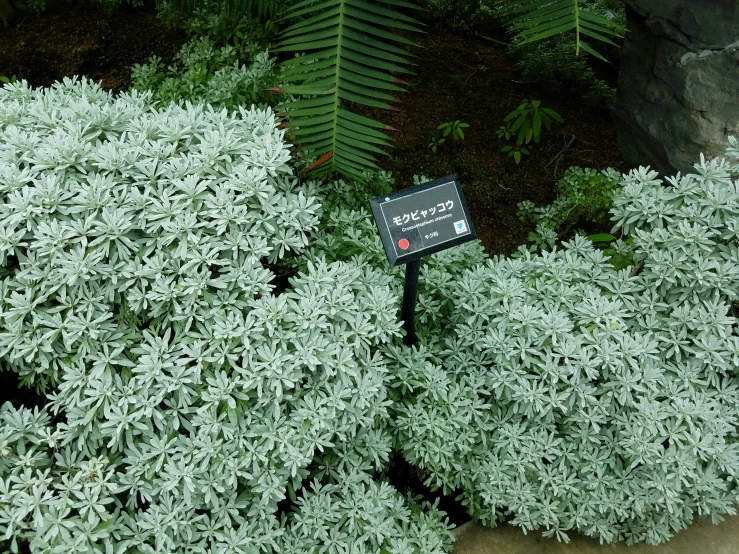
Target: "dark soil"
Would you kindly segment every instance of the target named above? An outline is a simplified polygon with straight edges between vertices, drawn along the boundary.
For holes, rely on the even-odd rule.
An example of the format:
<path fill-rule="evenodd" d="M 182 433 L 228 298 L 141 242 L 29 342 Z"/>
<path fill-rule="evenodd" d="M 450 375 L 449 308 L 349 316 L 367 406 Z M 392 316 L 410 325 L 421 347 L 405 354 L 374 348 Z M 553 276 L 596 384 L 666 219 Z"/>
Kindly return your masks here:
<path fill-rule="evenodd" d="M 568 167 L 574 165 L 603 169 L 610 166 L 622 171 L 630 169 L 621 156 L 608 107 L 594 109 L 584 107 L 577 97 L 562 98 L 550 94 L 536 82 L 525 82 L 503 47 L 469 35 L 446 30 L 430 30 L 427 34 L 413 38 L 422 46 L 417 51 L 415 74 L 403 79 L 409 81 L 408 92 L 401 95 L 400 112 L 361 108 L 362 113 L 398 129 L 390 157 L 378 159 L 378 164 L 384 169 L 393 171 L 397 188 L 413 185 L 413 174 L 436 178 L 455 173 L 459 176 L 480 239 L 488 252 L 509 254 L 526 241 L 533 224 L 519 221 L 517 203 L 527 199 L 538 205 L 548 204 L 556 197 L 555 184 Z M 519 105 L 523 99 L 538 100 L 563 116 L 564 124 L 554 124 L 551 131 L 542 130 L 542 141 L 529 147 L 530 153 L 518 165 L 499 150 L 507 143 L 495 135 L 505 116 Z M 429 146 L 432 137 L 439 135 L 437 125 L 456 120 L 469 124 L 463 141 L 453 142 L 448 139 L 434 154 Z"/>
<path fill-rule="evenodd" d="M 4 363 L 0 363 L 0 403 L 9 402 L 16 408 L 23 407 L 30 409 L 37 408 L 41 408 L 44 404 L 44 397 L 36 393 L 35 389 L 26 386 L 21 388 L 19 376 L 16 372 L 6 368 Z"/>
<path fill-rule="evenodd" d="M 466 508 L 458 499 L 460 492 L 455 492 L 445 495 L 441 490 L 433 491 L 424 483 L 425 478 L 424 471 L 409 464 L 402 456 L 396 455 L 390 461 L 387 473 L 387 480 L 403 495 L 420 496 L 426 501 L 431 503 L 438 502 L 437 508 L 445 513 L 450 523 L 458 527 L 471 520 Z"/>
<path fill-rule="evenodd" d="M 36 16 L 15 16 L 6 29 L 0 26 L 0 74 L 9 77 L 15 75 L 18 80 L 25 79 L 32 85 L 47 87 L 66 76 L 83 75 L 101 83 L 103 88 L 116 92 L 127 89 L 130 85 L 131 68 L 137 63 L 147 63 L 150 57 L 156 54 L 167 64 L 171 62 L 180 48 L 187 40 L 187 35 L 181 31 L 168 29 L 157 17 L 153 2 L 148 2 L 142 8 L 131 8 L 124 2 L 118 12 L 109 15 L 98 4 L 63 4 Z"/>

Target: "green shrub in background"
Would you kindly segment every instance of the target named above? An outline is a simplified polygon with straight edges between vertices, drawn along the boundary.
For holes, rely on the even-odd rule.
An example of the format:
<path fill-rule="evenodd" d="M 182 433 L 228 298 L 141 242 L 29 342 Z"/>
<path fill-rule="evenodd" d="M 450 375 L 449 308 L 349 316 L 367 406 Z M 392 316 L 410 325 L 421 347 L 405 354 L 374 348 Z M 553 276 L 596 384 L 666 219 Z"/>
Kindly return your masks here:
<path fill-rule="evenodd" d="M 572 40 L 564 36 L 557 36 L 538 43 L 519 45 L 513 44 L 509 49 L 524 77 L 530 80 L 541 83 L 554 92 L 563 95 L 576 92 L 582 95 L 582 101 L 589 107 L 609 107 L 615 98 L 615 90 L 598 78 L 586 58 L 572 55 Z"/>
<path fill-rule="evenodd" d="M 271 110 L 218 111 L 198 103 L 156 109 L 150 93 L 133 92 L 113 97 L 88 80 L 66 80 L 46 90 L 31 90 L 24 81 L 0 88 L 0 357 L 5 368 L 48 395 L 48 405 L 34 411 L 5 404 L 0 411 L 0 535 L 14 553 L 28 544 L 32 552 L 237 552 L 284 553 L 347 547 L 362 553 L 441 553 L 449 549 L 452 537 L 439 511 L 404 500 L 380 478 L 391 450 L 385 365 L 376 348 L 398 334 L 397 298 L 390 290 L 390 277 L 369 266 L 315 259 L 291 279 L 288 290 L 275 290 L 273 266 L 290 253 L 304 250 L 321 211 L 313 196 L 290 175 L 289 153 Z M 297 510 L 285 519 L 278 513 L 278 502 L 291 496 Z M 374 484 L 366 474 L 380 475 Z"/>
<path fill-rule="evenodd" d="M 179 3 L 167 0 L 158 2 L 157 7 L 157 17 L 171 28 L 180 28 L 193 38 L 206 37 L 210 39 L 218 46 L 233 46 L 238 49 L 243 45 L 254 43 L 267 46 L 274 38 L 277 30 L 273 20 L 266 20 L 242 11 L 228 10 L 228 6 L 216 1 L 206 5 L 188 10 L 182 10 Z"/>
<path fill-rule="evenodd" d="M 450 286 L 453 324 L 425 337 L 425 346 L 413 351 L 390 347 L 387 354 L 396 360 L 391 370 L 395 380 L 397 444 L 409 462 L 429 472 L 428 485 L 461 492 L 470 514 L 488 526 L 506 518 L 526 530 L 541 528 L 565 541 L 571 529 L 610 542 L 664 542 L 699 515 L 720 522 L 724 514 L 735 514 L 738 499 L 739 445 L 737 410 L 739 403 L 739 339 L 733 304 L 739 297 L 739 193 L 736 180 L 738 166 L 719 159 L 697 164 L 694 173 L 660 181 L 655 173 L 642 168 L 627 175 L 614 200 L 613 223 L 632 238 L 637 266 L 617 271 L 586 237 L 577 236 L 560 248 L 536 256 L 524 250 L 516 260 L 496 257 L 467 271 Z M 735 140 L 730 151 L 739 154 Z"/>
<path fill-rule="evenodd" d="M 616 92 L 596 75 L 587 58 L 583 56 L 573 56 L 574 43 L 572 35 L 558 34 L 537 42 L 527 43 L 514 39 L 509 47 L 509 51 L 526 78 L 546 85 L 548 89 L 561 94 L 578 93 L 586 105 L 593 107 L 609 107 L 612 103 Z M 589 2 L 580 2 L 580 8 L 593 15 L 612 22 L 625 29 L 625 6 L 621 0 L 594 0 Z"/>
<path fill-rule="evenodd" d="M 216 14 L 238 18 L 244 16 L 253 20 L 261 20 L 265 22 L 273 22 L 275 17 L 288 5 L 282 0 L 251 0 L 245 1 L 223 0 L 155 0 L 155 4 L 159 17 L 166 22 L 173 25 L 179 25 L 186 19 L 194 15 Z M 136 8 L 144 6 L 144 0 L 86 0 L 90 3 L 100 5 L 107 13 L 112 14 L 124 4 Z M 46 10 L 46 0 L 17 0 L 14 7 L 18 10 L 38 14 Z M 73 0 L 66 0 L 68 4 Z"/>
<path fill-rule="evenodd" d="M 604 231 L 609 227 L 608 218 L 615 194 L 618 190 L 623 175 L 611 168 L 601 171 L 573 166 L 567 170 L 556 186 L 558 197 L 553 203 L 542 207 L 536 207 L 531 201 L 524 201 L 518 204 L 520 219 L 529 220 L 536 224 L 536 230 L 529 234 L 529 241 L 533 243 L 534 248 L 553 248 L 561 237 L 566 237 L 573 231 L 582 233 L 578 226 L 586 222 L 602 225 Z"/>
<path fill-rule="evenodd" d="M 467 27 L 480 18 L 481 4 L 480 0 L 421 0 L 416 3 L 427 12 L 425 18 L 434 21 L 442 21 L 452 27 Z"/>
<path fill-rule="evenodd" d="M 258 20 L 265 22 L 272 21 L 282 14 L 289 4 L 289 0 L 157 0 L 158 4 L 168 3 L 175 9 L 184 15 L 201 13 L 223 13 L 230 15 L 239 16 L 243 15 L 251 19 Z"/>
<path fill-rule="evenodd" d="M 239 48 L 229 45 L 218 47 L 208 36 L 191 40 L 183 46 L 172 65 L 165 70 L 159 57 L 153 56 L 148 64 L 136 64 L 132 71 L 132 88 L 141 91 L 151 91 L 155 105 L 162 107 L 171 102 L 180 103 L 184 101 L 203 102 L 216 109 L 236 110 L 240 107 L 255 104 L 268 105 L 275 98 L 264 91 L 276 81 L 274 59 L 270 57 L 268 50 L 260 51 L 260 47 L 254 43 L 243 45 Z M 243 60 L 250 60 L 249 65 L 243 64 Z"/>

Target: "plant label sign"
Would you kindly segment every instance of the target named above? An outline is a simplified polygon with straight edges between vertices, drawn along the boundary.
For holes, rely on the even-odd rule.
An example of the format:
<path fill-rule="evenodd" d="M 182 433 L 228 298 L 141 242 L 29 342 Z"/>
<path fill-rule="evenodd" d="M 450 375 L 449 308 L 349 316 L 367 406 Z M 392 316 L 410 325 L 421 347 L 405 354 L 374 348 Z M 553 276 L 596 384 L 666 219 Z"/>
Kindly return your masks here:
<path fill-rule="evenodd" d="M 460 184 L 456 175 L 452 175 L 370 200 L 371 209 L 390 265 L 395 266 L 419 259 L 439 251 L 476 239 L 477 237 Z"/>

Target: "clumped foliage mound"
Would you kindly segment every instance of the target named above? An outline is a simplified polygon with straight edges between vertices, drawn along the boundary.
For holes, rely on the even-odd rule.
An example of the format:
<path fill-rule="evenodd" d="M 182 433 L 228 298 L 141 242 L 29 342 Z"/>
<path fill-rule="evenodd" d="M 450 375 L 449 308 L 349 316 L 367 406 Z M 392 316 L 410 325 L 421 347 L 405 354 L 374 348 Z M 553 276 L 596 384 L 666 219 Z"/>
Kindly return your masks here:
<path fill-rule="evenodd" d="M 411 349 L 395 345 L 382 348 L 390 362 L 392 413 L 397 447 L 409 462 L 428 473 L 427 485 L 458 494 L 472 516 L 491 526 L 505 518 L 527 530 L 543 528 L 563 541 L 571 530 L 609 541 L 661 543 L 696 517 L 710 515 L 715 522 L 734 512 L 739 497 L 735 477 L 739 469 L 739 438 L 736 415 L 739 404 L 739 338 L 736 331 L 739 189 L 739 164 L 718 160 L 697 164 L 696 173 L 660 181 L 655 173 L 642 169 L 626 175 L 607 201 L 613 205 L 614 229 L 630 236 L 629 244 L 620 241 L 635 264 L 626 269 L 581 235 L 557 249 L 537 255 L 522 247 L 517 257 L 486 259 L 478 244 L 471 243 L 423 259 L 417 314 L 420 346 Z M 385 255 L 363 202 L 349 199 L 349 185 L 339 180 L 316 191 L 326 209 L 308 250 L 297 261 L 325 256 L 334 260 L 359 260 L 366 265 L 386 267 Z M 570 178 L 614 181 L 612 172 L 572 171 Z M 368 182 L 368 197 L 385 193 L 387 175 Z M 402 268 L 391 268 L 394 291 L 402 291 Z M 732 139 L 728 154 L 739 159 L 739 141 Z M 598 202 L 584 202 L 592 216 L 603 208 Z"/>
<path fill-rule="evenodd" d="M 739 446 L 737 411 L 739 404 L 739 349 L 735 313 L 739 284 L 739 183 L 735 166 L 724 160 L 700 161 L 694 173 L 660 181 L 655 173 L 641 168 L 626 175 L 612 211 L 617 228 L 632 236 L 636 266 L 616 271 L 602 251 L 580 235 L 556 250 L 535 256 L 523 248 L 519 259 L 494 258 L 464 273 L 448 290 L 452 291 L 451 325 L 428 337 L 416 351 L 389 349 L 397 394 L 396 419 L 398 443 L 408 461 L 429 471 L 428 484 L 450 491 L 459 490 L 470 514 L 489 526 L 506 517 L 527 530 L 544 527 L 564 541 L 570 529 L 608 541 L 661 543 L 701 514 L 720 522 L 722 514 L 734 514 L 738 498 Z M 729 153 L 739 153 L 735 140 Z"/>
<path fill-rule="evenodd" d="M 287 529 L 276 552 L 280 554 L 304 554 L 308 552 L 405 554 L 409 552 L 419 554 L 444 552 L 453 538 L 452 532 L 439 524 L 439 515 L 435 506 L 428 503 L 418 504 L 409 509 L 395 489 L 386 483 L 376 483 L 366 473 L 356 472 L 350 474 L 339 473 L 332 484 L 322 485 L 314 481 L 305 496 L 297 501 L 298 509 L 287 516 Z"/>
<path fill-rule="evenodd" d="M 389 291 L 389 278 L 371 267 L 316 259 L 291 278 L 288 290 L 274 290 L 272 265 L 290 252 L 303 250 L 320 214 L 319 205 L 290 175 L 287 148 L 271 110 L 217 111 L 200 104 L 155 109 L 150 93 L 111 96 L 89 81 L 66 80 L 47 90 L 30 90 L 24 82 L 0 88 L 0 355 L 3 366 L 48 395 L 49 405 L 34 411 L 5 404 L 0 411 L 0 532 L 15 552 L 27 541 L 33 552 L 306 552 L 316 547 L 325 552 L 400 552 L 439 553 L 449 549 L 451 535 L 434 506 L 412 510 L 394 489 L 369 478 L 387 463 L 392 440 L 388 425 L 387 371 L 376 347 L 399 333 L 396 314 L 397 298 Z M 280 516 L 279 502 L 290 496 L 298 507 L 289 517 Z M 315 479 L 312 490 L 302 489 L 306 480 Z"/>
<path fill-rule="evenodd" d="M 365 200 L 390 189 L 389 175 L 368 176 L 361 183 L 300 184 L 291 175 L 288 151 L 271 110 L 216 110 L 201 103 L 157 107 L 150 92 L 112 96 L 86 80 L 66 80 L 47 90 L 30 90 L 24 81 L 0 88 L 0 364 L 49 398 L 42 408 L 0 406 L 0 532 L 13 552 L 28 544 L 32 552 L 326 553 L 440 554 L 450 549 L 452 535 L 436 506 L 404 498 L 382 479 L 393 449 L 424 471 L 431 486 L 459 493 L 470 514 L 489 526 L 507 518 L 527 530 L 543 528 L 564 541 L 571 529 L 609 541 L 661 543 L 697 516 L 735 513 L 739 464 L 739 344 L 735 316 L 739 290 L 739 162 L 701 160 L 694 173 L 662 181 L 643 168 L 624 177 L 613 199 L 613 231 L 627 235 L 631 268 L 617 269 L 608 255 L 581 236 L 538 256 L 523 246 L 517 257 L 488 259 L 477 242 L 429 256 L 422 265 L 417 315 L 420 346 L 401 347 L 397 313 L 403 268 L 389 269 Z M 739 141 L 732 139 L 727 155 L 739 159 Z"/>
<path fill-rule="evenodd" d="M 77 361 L 93 355 L 109 337 L 115 343 L 99 363 L 104 367 L 120 355 L 120 347 L 128 342 L 127 329 L 132 326 L 170 328 L 177 324 L 185 333 L 214 318 L 211 304 L 244 308 L 247 302 L 271 292 L 271 275 L 261 260 L 275 261 L 288 251 L 304 247 L 318 220 L 319 205 L 295 186 L 287 162 L 290 156 L 271 110 L 244 111 L 234 117 L 199 105 L 151 111 L 151 94 L 122 95 L 115 100 L 92 83 L 67 81 L 43 93 L 31 91 L 22 83 L 1 89 L 3 137 L 0 156 L 3 242 L 1 248 L 3 268 L 1 354 L 27 384 L 56 385 Z"/>

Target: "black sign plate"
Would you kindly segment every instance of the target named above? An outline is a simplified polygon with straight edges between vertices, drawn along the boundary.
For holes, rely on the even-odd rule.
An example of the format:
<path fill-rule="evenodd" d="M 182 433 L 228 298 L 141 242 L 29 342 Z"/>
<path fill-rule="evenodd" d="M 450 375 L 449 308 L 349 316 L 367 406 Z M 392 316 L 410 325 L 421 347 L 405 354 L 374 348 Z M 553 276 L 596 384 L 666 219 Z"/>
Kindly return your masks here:
<path fill-rule="evenodd" d="M 393 267 L 478 238 L 477 237 L 462 190 L 456 175 L 452 175 L 370 200 L 371 209 L 388 259 Z"/>

